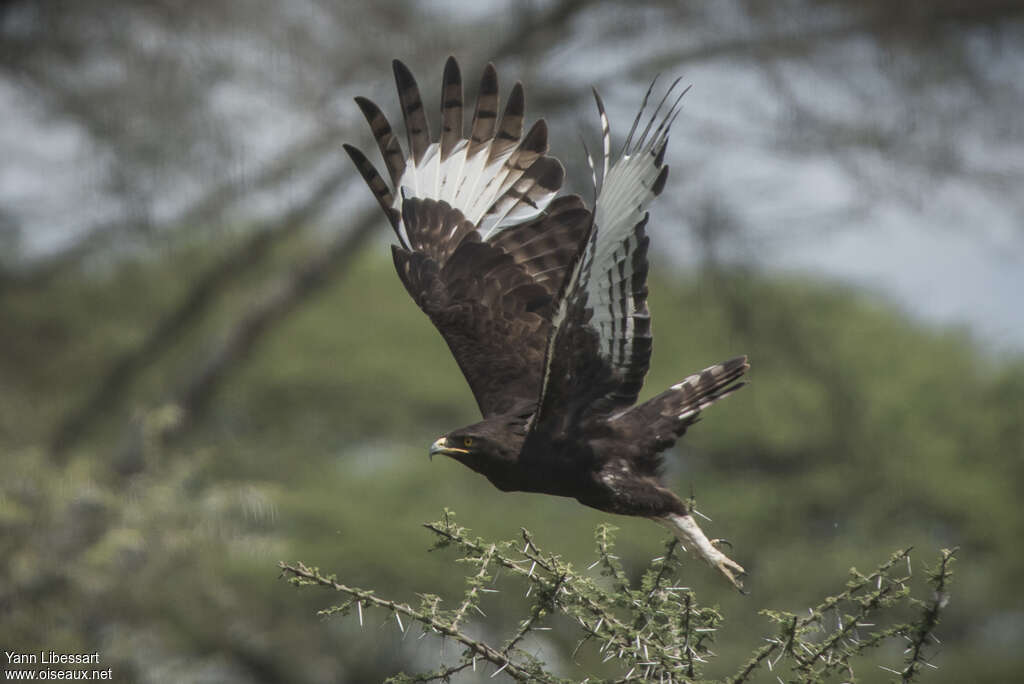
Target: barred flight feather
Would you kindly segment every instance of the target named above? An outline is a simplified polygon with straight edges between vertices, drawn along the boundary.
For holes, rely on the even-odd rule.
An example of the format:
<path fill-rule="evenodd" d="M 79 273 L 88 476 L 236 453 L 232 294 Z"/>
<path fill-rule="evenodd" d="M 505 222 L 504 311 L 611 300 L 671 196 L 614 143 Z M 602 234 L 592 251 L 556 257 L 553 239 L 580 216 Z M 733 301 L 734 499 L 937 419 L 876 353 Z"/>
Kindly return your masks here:
<path fill-rule="evenodd" d="M 386 118 L 376 104 L 358 95 L 355 100 L 369 124 L 390 176 L 393 187 L 398 187 L 399 182 L 405 170 L 405 159 L 399 142 Z"/>
<path fill-rule="evenodd" d="M 601 332 L 601 349 L 625 383 L 616 392 L 615 402 L 633 403 L 641 386 L 649 363 L 651 347 L 650 318 L 646 303 L 647 248 L 649 241 L 645 233 L 647 218 L 646 207 L 663 189 L 669 168 L 663 164 L 664 148 L 682 94 L 659 120 L 662 107 L 679 83 L 678 78 L 669 89 L 652 115 L 636 146 L 625 145 L 621 156 L 609 169 L 610 149 L 610 130 L 603 103 L 595 90 L 595 98 L 601 119 L 604 154 L 604 167 L 595 208 L 595 228 L 597 235 L 587 276 L 581 284 L 586 290 L 587 300 L 594 310 L 592 322 Z M 654 121 L 658 122 L 653 135 L 647 135 Z M 642 118 L 642 107 L 636 121 Z"/>
<path fill-rule="evenodd" d="M 401 244 L 408 247 L 408 241 L 400 228 L 401 222 L 401 217 L 398 211 L 393 208 L 394 200 L 393 194 L 387 184 L 380 176 L 373 165 L 359 149 L 346 143 L 343 146 L 386 214 Z"/>
<path fill-rule="evenodd" d="M 572 335 L 561 328 L 584 325 L 595 331 L 599 354 L 609 366 L 613 378 L 602 391 L 603 397 L 598 409 L 609 412 L 635 403 L 647 371 L 652 347 L 650 316 L 647 306 L 648 238 L 646 234 L 647 206 L 663 189 L 669 168 L 664 164 L 664 152 L 672 121 L 676 115 L 682 94 L 663 112 L 664 105 L 678 85 L 678 79 L 663 97 L 634 145 L 632 141 L 651 93 L 649 89 L 620 157 L 612 162 L 610 127 L 604 105 L 595 89 L 594 95 L 601 123 L 603 156 L 600 178 L 589 151 L 586 155 L 594 177 L 596 197 L 592 232 L 554 313 L 552 334 L 548 346 L 539 420 L 551 408 L 545 395 L 553 373 L 579 374 L 582 368 L 554 367 L 556 355 L 570 353 L 558 347 L 571 344 L 557 338 Z M 574 307 L 585 320 L 575 320 L 570 312 Z"/>
<path fill-rule="evenodd" d="M 442 125 L 441 142 L 441 162 L 445 161 L 450 155 L 456 144 L 462 139 L 463 121 L 463 99 L 461 74 L 456 60 L 448 60 L 445 66 L 443 78 L 441 107 Z"/>
<path fill-rule="evenodd" d="M 463 104 L 461 71 L 452 57 L 445 65 L 441 91 L 441 130 L 438 142 L 432 140 L 421 94 L 414 76 L 406 66 L 395 59 L 393 69 L 406 131 L 409 152 L 406 156 L 386 117 L 374 103 L 362 97 L 355 99 L 370 125 L 392 183 L 389 188 L 364 155 L 347 145 L 346 149 L 390 218 L 402 245 L 408 245 L 407 229 L 402 223 L 402 196 L 442 200 L 463 214 L 486 240 L 508 227 L 540 216 L 562 185 L 565 173 L 559 161 L 547 156 L 547 128 L 543 120 L 537 121 L 524 136 L 525 96 L 521 83 L 515 83 L 499 120 L 498 76 L 492 64 L 484 69 L 468 139 L 463 136 Z"/>
<path fill-rule="evenodd" d="M 401 61 L 393 60 L 393 69 L 407 134 L 408 142 L 411 153 L 411 160 L 414 166 L 419 165 L 430 143 L 430 137 L 429 126 L 417 83 L 408 68 Z"/>
<path fill-rule="evenodd" d="M 484 70 L 478 92 L 478 96 L 471 129 L 470 142 L 467 156 L 472 157 L 482 150 L 489 140 L 493 138 L 498 110 L 498 83 L 496 71 L 493 64 L 488 64 Z"/>

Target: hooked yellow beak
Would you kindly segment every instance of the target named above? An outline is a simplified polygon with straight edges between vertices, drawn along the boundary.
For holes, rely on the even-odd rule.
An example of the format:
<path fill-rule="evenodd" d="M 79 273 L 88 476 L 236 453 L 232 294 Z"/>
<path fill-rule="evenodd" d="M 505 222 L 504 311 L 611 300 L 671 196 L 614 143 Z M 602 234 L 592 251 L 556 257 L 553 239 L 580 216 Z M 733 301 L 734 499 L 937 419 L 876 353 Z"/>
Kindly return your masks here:
<path fill-rule="evenodd" d="M 429 451 L 429 455 L 431 459 L 436 454 L 441 454 L 450 456 L 454 456 L 456 454 L 467 454 L 470 452 L 466 449 L 449 446 L 447 438 L 441 437 L 432 444 Z"/>

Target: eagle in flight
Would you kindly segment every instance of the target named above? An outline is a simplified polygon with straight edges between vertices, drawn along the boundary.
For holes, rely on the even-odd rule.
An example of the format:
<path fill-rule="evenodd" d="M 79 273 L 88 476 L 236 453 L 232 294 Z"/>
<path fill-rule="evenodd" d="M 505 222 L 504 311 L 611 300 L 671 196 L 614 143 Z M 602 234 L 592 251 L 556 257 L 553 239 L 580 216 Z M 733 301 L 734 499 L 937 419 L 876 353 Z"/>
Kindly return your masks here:
<path fill-rule="evenodd" d="M 671 101 L 678 79 L 646 118 L 653 82 L 619 154 L 613 158 L 608 120 L 600 96 L 594 91 L 603 134 L 603 160 L 598 169 L 587 152 L 594 179 L 595 205 L 590 209 L 578 195 L 557 196 L 565 173 L 560 161 L 548 155 L 547 124 L 541 118 L 524 134 L 524 92 L 516 82 L 499 117 L 498 77 L 492 64 L 484 69 L 469 133 L 464 133 L 462 78 L 457 62 L 449 57 L 442 77 L 440 138 L 432 138 L 419 89 L 409 69 L 396 59 L 393 68 L 409 146 L 405 152 L 381 109 L 367 98 L 355 98 L 370 126 L 386 167 L 389 184 L 357 147 L 344 146 L 392 224 L 398 243 L 392 246 L 394 265 L 407 291 L 441 333 L 474 394 L 484 420 L 437 438 L 429 453 L 449 456 L 488 478 L 498 489 L 566 496 L 605 512 L 650 518 L 663 525 L 740 589 L 743 568 L 720 551 L 720 540 L 709 540 L 694 520 L 691 508 L 659 481 L 663 452 L 675 443 L 706 407 L 743 386 L 739 379 L 749 367 L 746 357 L 736 357 L 691 375 L 644 403 L 635 404 L 649 365 L 653 338 L 647 302 L 647 206 L 664 188 L 668 172 L 663 156 L 682 92 Z"/>

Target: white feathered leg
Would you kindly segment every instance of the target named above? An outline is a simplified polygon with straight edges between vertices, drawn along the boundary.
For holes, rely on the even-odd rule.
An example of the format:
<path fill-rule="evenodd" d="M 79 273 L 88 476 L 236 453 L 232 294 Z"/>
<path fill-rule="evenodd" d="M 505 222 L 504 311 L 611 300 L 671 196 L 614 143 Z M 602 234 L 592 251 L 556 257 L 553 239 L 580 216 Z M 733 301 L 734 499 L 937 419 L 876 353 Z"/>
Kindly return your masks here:
<path fill-rule="evenodd" d="M 663 517 L 651 518 L 660 524 L 668 528 L 687 550 L 692 549 L 710 565 L 719 570 L 732 585 L 742 592 L 743 588 L 740 576 L 745 575 L 745 570 L 737 563 L 722 553 L 704 533 L 691 515 L 669 514 Z"/>

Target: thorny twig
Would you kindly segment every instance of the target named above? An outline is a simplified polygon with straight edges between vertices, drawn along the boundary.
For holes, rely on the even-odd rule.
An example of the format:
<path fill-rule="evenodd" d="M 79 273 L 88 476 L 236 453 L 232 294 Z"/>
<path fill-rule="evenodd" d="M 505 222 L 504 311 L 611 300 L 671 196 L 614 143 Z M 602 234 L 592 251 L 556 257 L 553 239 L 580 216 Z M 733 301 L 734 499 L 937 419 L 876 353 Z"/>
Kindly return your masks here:
<path fill-rule="evenodd" d="M 348 586 L 301 563 L 280 563 L 281 570 L 297 584 L 324 586 L 347 595 L 346 602 L 319 612 L 322 616 L 345 615 L 355 609 L 362 625 L 364 607 L 388 610 L 403 633 L 409 621 L 418 622 L 425 632 L 453 639 L 465 647 L 459 660 L 426 674 L 395 676 L 393 682 L 450 681 L 453 676 L 490 663 L 492 677 L 502 673 L 516 681 L 547 682 L 563 681 L 545 669 L 544 664 L 522 647 L 528 636 L 544 628 L 548 617 L 561 613 L 583 632 L 573 656 L 589 641 L 597 648 L 591 657 L 620 664 L 623 674 L 613 681 L 699 682 L 703 665 L 715 655 L 709 648 L 723 619 L 717 611 L 700 605 L 689 587 L 675 586 L 680 570 L 675 539 L 666 544 L 666 553 L 653 560 L 638 582 L 631 581 L 614 554 L 613 528 L 602 524 L 595 533 L 598 558 L 587 570 L 579 571 L 556 555 L 542 550 L 529 532 L 523 528 L 520 540 L 493 542 L 474 537 L 446 511 L 442 520 L 425 525 L 437 537 L 434 548 L 452 546 L 478 569 L 467 576 L 465 594 L 454 610 L 445 610 L 440 596 L 422 594 L 419 608 L 381 598 L 372 591 Z M 897 553 L 867 576 L 853 569 L 845 590 L 822 601 L 803 616 L 782 612 L 762 611 L 781 628 L 763 644 L 728 682 L 748 682 L 763 665 L 774 672 L 782 663 L 790 670 L 792 682 L 818 682 L 835 675 L 853 679 L 852 659 L 885 640 L 901 636 L 911 641 L 903 671 L 891 670 L 908 682 L 918 676 L 925 661 L 924 651 L 945 605 L 953 551 L 944 551 L 939 565 L 929 578 L 935 593 L 928 603 L 910 597 L 909 549 Z M 502 568 L 506 575 L 528 584 L 529 612 L 500 648 L 468 635 L 464 627 L 473 613 L 486 618 L 479 604 L 483 597 L 494 591 L 491 568 Z M 908 603 L 921 609 L 921 616 L 914 624 L 891 624 L 861 639 L 858 630 L 886 623 L 887 609 Z M 605 580 L 587 572 L 600 564 Z M 908 564 L 906 576 L 897 573 L 904 562 Z"/>

